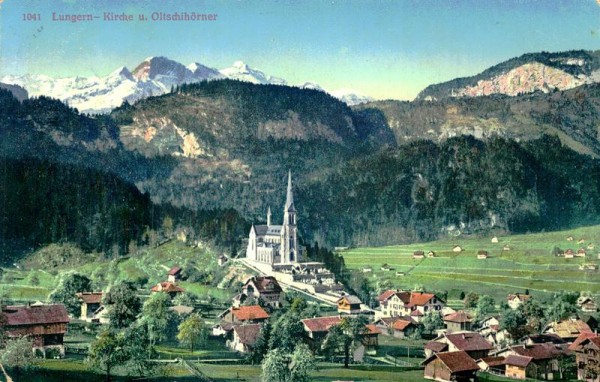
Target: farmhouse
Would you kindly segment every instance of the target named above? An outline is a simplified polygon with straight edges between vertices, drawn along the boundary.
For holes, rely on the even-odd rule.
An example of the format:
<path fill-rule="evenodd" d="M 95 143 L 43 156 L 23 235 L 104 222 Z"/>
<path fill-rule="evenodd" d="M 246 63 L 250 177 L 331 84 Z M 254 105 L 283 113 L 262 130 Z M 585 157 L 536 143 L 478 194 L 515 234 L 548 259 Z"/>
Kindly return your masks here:
<path fill-rule="evenodd" d="M 33 350 L 40 350 L 44 355 L 48 349 L 56 349 L 63 357 L 65 352 L 63 338 L 70 320 L 63 304 L 55 304 L 53 305 L 19 306 L 6 306 L 1 309 L 4 316 L 3 328 L 6 334 L 10 338 L 14 338 L 26 336 L 33 341 Z"/>
<path fill-rule="evenodd" d="M 337 311 L 340 313 L 353 314 L 360 313 L 361 309 L 361 300 L 357 296 L 351 295 L 346 295 L 341 297 L 341 298 L 337 300 Z"/>
<path fill-rule="evenodd" d="M 514 310 L 516 310 L 520 305 L 524 303 L 531 298 L 531 296 L 526 294 L 523 294 L 517 293 L 515 294 L 509 294 L 507 298 L 507 303 L 510 308 Z"/>
<path fill-rule="evenodd" d="M 167 281 L 171 283 L 175 284 L 176 282 L 181 280 L 182 272 L 182 268 L 181 268 L 177 266 L 171 268 L 168 272 L 167 277 Z"/>
<path fill-rule="evenodd" d="M 577 374 L 578 379 L 584 381 L 591 381 L 596 382 L 600 380 L 600 377 L 597 372 L 600 365 L 600 338 L 594 333 L 589 332 L 585 333 L 582 333 L 577 339 L 569 348 L 570 350 L 574 351 L 576 356 Z M 596 369 L 596 373 L 594 373 L 594 366 Z"/>
<path fill-rule="evenodd" d="M 437 353 L 427 358 L 421 365 L 425 366 L 424 375 L 425 379 L 440 381 L 476 381 L 476 373 L 479 369 L 477 363 L 466 353 L 462 351 L 451 352 Z"/>
<path fill-rule="evenodd" d="M 232 330 L 233 334 L 233 339 L 227 342 L 227 346 L 233 350 L 243 353 L 247 353 L 251 351 L 259 336 L 261 329 L 261 324 L 244 324 L 242 325 L 234 325 Z"/>
<path fill-rule="evenodd" d="M 533 365 L 529 367 L 529 364 L 525 367 L 526 377 L 531 378 L 549 380 L 554 379 L 554 373 L 558 371 L 558 357 L 568 353 L 568 350 L 563 350 L 550 343 L 542 343 L 544 344 L 524 345 L 517 345 L 497 351 L 495 355 L 509 357 L 507 356 L 514 355 L 524 357 L 530 357 Z"/>
<path fill-rule="evenodd" d="M 154 293 L 167 293 L 172 298 L 174 298 L 177 294 L 186 292 L 185 291 L 185 290 L 171 282 L 161 282 L 151 288 L 151 292 Z"/>
<path fill-rule="evenodd" d="M 261 307 L 257 305 L 249 306 L 231 307 L 222 313 L 217 317 L 225 322 L 234 324 L 249 323 L 258 323 L 266 320 L 270 317 L 268 313 Z"/>
<path fill-rule="evenodd" d="M 459 245 L 457 245 L 453 247 L 452 251 L 455 252 L 459 252 L 463 251 L 462 247 Z"/>
<path fill-rule="evenodd" d="M 421 292 L 414 292 L 387 290 L 381 294 L 378 298 L 380 302 L 381 315 L 384 317 L 391 317 L 408 316 L 412 317 L 415 321 L 419 322 L 422 316 L 427 313 L 433 311 L 441 311 L 444 306 L 444 302 L 434 294 Z"/>
<path fill-rule="evenodd" d="M 575 254 L 575 252 L 571 249 L 567 249 L 564 253 L 564 257 L 567 258 L 573 258 Z"/>
<path fill-rule="evenodd" d="M 505 375 L 505 357 L 491 357 L 487 357 L 477 360 L 477 363 L 480 369 L 489 373 L 499 375 Z"/>
<path fill-rule="evenodd" d="M 404 338 L 410 335 L 417 328 L 417 324 L 409 317 L 383 317 L 378 320 L 374 323 L 381 331 L 383 335 L 391 335 L 397 338 Z"/>
<path fill-rule="evenodd" d="M 576 257 L 586 257 L 586 250 L 583 248 L 579 248 L 575 254 L 573 255 Z"/>
<path fill-rule="evenodd" d="M 241 296 L 251 297 L 262 301 L 267 305 L 276 308 L 281 307 L 281 300 L 282 288 L 275 278 L 271 276 L 253 276 L 252 278 L 248 279 L 242 288 Z"/>
<path fill-rule="evenodd" d="M 430 251 L 427 253 L 427 257 L 429 258 L 433 258 L 436 257 L 436 253 L 434 251 Z"/>
<path fill-rule="evenodd" d="M 308 337 L 312 342 L 314 346 L 321 343 L 328 334 L 331 327 L 339 325 L 344 318 L 337 316 L 327 316 L 325 317 L 321 317 L 302 319 L 301 322 Z M 362 343 L 366 348 L 378 346 L 378 335 L 383 333 L 374 325 L 370 324 L 365 326 L 365 330 L 362 334 Z"/>
<path fill-rule="evenodd" d="M 418 250 L 413 252 L 413 258 L 416 259 L 423 259 L 425 256 L 424 251 Z"/>
<path fill-rule="evenodd" d="M 447 333 L 462 331 L 470 331 L 472 324 L 474 320 L 472 316 L 468 313 L 464 311 L 460 311 L 444 316 L 443 320 L 446 325 Z"/>
<path fill-rule="evenodd" d="M 589 326 L 584 322 L 577 318 L 572 317 L 564 320 L 551 322 L 551 323 L 547 325 L 543 331 L 543 333 L 553 333 L 568 341 L 572 341 L 576 339 L 582 332 L 590 332 L 591 330 Z"/>
<path fill-rule="evenodd" d="M 589 297 L 585 296 L 583 297 L 579 297 L 577 301 L 577 306 L 584 312 L 595 312 L 599 309 L 598 308 L 597 304 Z"/>
<path fill-rule="evenodd" d="M 469 332 L 462 332 L 464 333 L 446 334 L 440 336 L 426 344 L 425 349 L 426 356 L 430 356 L 434 353 L 439 352 L 438 348 L 442 351 L 448 351 L 452 352 L 459 351 L 465 351 L 471 358 L 475 360 L 486 357 L 493 348 L 493 346 L 482 337 L 479 333 Z M 446 347 L 440 347 L 438 344 L 446 345 Z M 436 344 L 431 344 L 435 342 Z"/>
<path fill-rule="evenodd" d="M 103 292 L 83 292 L 81 293 L 75 293 L 81 303 L 81 313 L 79 318 L 84 321 L 91 322 L 99 322 L 108 321 L 104 314 L 101 318 L 100 313 L 106 310 L 100 309 L 102 306 L 102 302 Z"/>
<path fill-rule="evenodd" d="M 489 257 L 489 253 L 488 252 L 484 250 L 479 250 L 477 254 L 477 259 L 487 259 Z"/>
<path fill-rule="evenodd" d="M 526 379 L 528 375 L 530 376 L 535 374 L 535 365 L 532 357 L 526 356 L 515 355 L 511 354 L 506 357 L 505 362 L 506 367 L 505 372 L 505 376 L 510 378 L 517 379 Z"/>

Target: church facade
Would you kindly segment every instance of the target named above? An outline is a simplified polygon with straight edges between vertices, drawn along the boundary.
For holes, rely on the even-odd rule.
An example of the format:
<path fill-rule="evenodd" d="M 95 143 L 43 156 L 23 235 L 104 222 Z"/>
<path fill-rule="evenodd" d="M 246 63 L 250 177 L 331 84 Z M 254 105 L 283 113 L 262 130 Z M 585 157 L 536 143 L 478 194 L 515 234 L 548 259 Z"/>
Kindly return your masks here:
<path fill-rule="evenodd" d="M 291 177 L 291 171 L 288 175 L 287 193 L 282 225 L 272 225 L 270 206 L 267 212 L 267 225 L 252 225 L 249 235 L 246 257 L 249 260 L 272 265 L 287 264 L 296 264 L 300 262 L 302 257 L 302 248 L 298 247 L 297 234 L 297 219 L 296 210 L 294 204 Z"/>

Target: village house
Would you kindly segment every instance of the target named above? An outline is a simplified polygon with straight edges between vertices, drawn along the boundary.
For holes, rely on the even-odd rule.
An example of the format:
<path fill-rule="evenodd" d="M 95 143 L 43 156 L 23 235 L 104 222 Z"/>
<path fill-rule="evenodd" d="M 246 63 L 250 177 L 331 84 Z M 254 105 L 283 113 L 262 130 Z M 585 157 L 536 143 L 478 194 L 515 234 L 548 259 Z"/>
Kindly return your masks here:
<path fill-rule="evenodd" d="M 268 313 L 261 307 L 257 305 L 248 306 L 232 307 L 228 309 L 219 315 L 218 318 L 225 322 L 234 324 L 249 323 L 257 323 L 262 322 L 266 320 L 270 317 Z"/>
<path fill-rule="evenodd" d="M 245 324 L 241 325 L 234 325 L 232 330 L 233 336 L 232 340 L 227 341 L 227 346 L 233 350 L 243 353 L 249 353 L 252 349 L 258 338 L 261 330 L 261 324 Z"/>
<path fill-rule="evenodd" d="M 507 297 L 507 303 L 510 308 L 514 310 L 515 310 L 521 305 L 531 298 L 531 296 L 526 294 L 516 293 L 514 294 L 509 294 Z"/>
<path fill-rule="evenodd" d="M 271 276 L 254 276 L 249 279 L 246 282 L 243 286 L 241 295 L 254 298 L 256 301 L 261 300 L 266 305 L 275 308 L 281 307 L 281 298 L 283 290 L 275 278 Z M 240 295 L 240 302 L 244 301 Z"/>
<path fill-rule="evenodd" d="M 443 317 L 443 320 L 446 325 L 447 333 L 450 333 L 462 331 L 469 331 L 471 330 L 474 319 L 472 315 L 464 311 L 457 311 L 459 312 L 452 313 Z"/>
<path fill-rule="evenodd" d="M 597 304 L 589 297 L 587 296 L 583 296 L 578 298 L 577 302 L 577 306 L 584 312 L 595 312 L 599 309 L 598 308 Z"/>
<path fill-rule="evenodd" d="M 437 352 L 448 352 L 464 351 L 474 360 L 480 359 L 488 356 L 493 347 L 490 343 L 485 340 L 479 333 L 471 332 L 462 332 L 464 333 L 443 334 L 425 345 L 425 355 L 428 357 Z"/>
<path fill-rule="evenodd" d="M 586 249 L 580 247 L 574 255 L 576 257 L 586 257 Z"/>
<path fill-rule="evenodd" d="M 405 338 L 414 332 L 417 328 L 417 324 L 409 317 L 383 317 L 373 323 L 381 330 L 383 335 L 390 335 L 400 339 Z"/>
<path fill-rule="evenodd" d="M 508 357 L 511 355 L 531 358 L 532 365 L 528 364 L 524 367 L 527 378 L 549 380 L 556 379 L 555 374 L 558 370 L 558 358 L 569 353 L 568 349 L 562 349 L 551 343 L 544 343 L 540 344 L 526 345 L 527 344 L 517 345 L 499 350 L 493 355 Z M 516 368 L 512 371 L 516 372 L 517 365 L 512 365 Z"/>
<path fill-rule="evenodd" d="M 556 334 L 565 340 L 570 342 L 574 340 L 583 332 L 590 332 L 591 328 L 584 322 L 578 318 L 573 317 L 559 321 L 555 321 L 550 323 L 544 328 L 543 333 L 550 334 Z"/>
<path fill-rule="evenodd" d="M 452 248 L 452 251 L 456 253 L 461 252 L 463 251 L 462 247 L 459 245 L 457 245 Z"/>
<path fill-rule="evenodd" d="M 1 309 L 4 316 L 3 328 L 7 337 L 12 338 L 16 338 L 26 336 L 32 341 L 33 350 L 42 352 L 45 356 L 47 350 L 54 349 L 63 357 L 65 353 L 63 339 L 67 329 L 67 325 L 70 320 L 64 305 L 60 304 L 55 304 L 51 305 L 19 306 L 6 306 Z"/>
<path fill-rule="evenodd" d="M 424 251 L 418 250 L 413 252 L 413 258 L 416 259 L 424 259 L 425 257 Z"/>
<path fill-rule="evenodd" d="M 530 376 L 535 374 L 535 364 L 532 357 L 526 356 L 515 355 L 511 354 L 506 357 L 505 362 L 505 376 L 509 378 L 518 379 L 526 379 L 528 375 Z"/>
<path fill-rule="evenodd" d="M 565 258 L 574 258 L 575 253 L 572 249 L 568 249 L 563 253 L 564 257 Z"/>
<path fill-rule="evenodd" d="M 534 335 L 529 335 L 522 338 L 519 342 L 523 343 L 527 345 L 540 344 L 546 343 L 556 345 L 562 348 L 566 348 L 568 345 L 566 341 L 562 338 L 556 334 L 536 334 Z"/>
<path fill-rule="evenodd" d="M 500 375 L 505 376 L 505 357 L 498 357 L 490 356 L 486 357 L 480 359 L 476 361 L 478 366 L 479 366 L 480 370 L 487 372 L 491 374 Z"/>
<path fill-rule="evenodd" d="M 326 337 L 331 327 L 341 324 L 343 317 L 339 316 L 327 316 L 325 317 L 319 317 L 303 319 L 301 321 L 307 336 L 311 341 L 314 348 L 318 347 Z M 379 328 L 372 324 L 367 324 L 362 335 L 362 343 L 368 350 L 378 346 L 378 335 L 383 333 L 379 329 Z"/>
<path fill-rule="evenodd" d="M 590 382 L 600 382 L 600 338 L 596 333 L 588 332 L 583 332 L 568 349 L 576 353 L 577 376 L 578 380 Z"/>
<path fill-rule="evenodd" d="M 101 292 L 84 292 L 80 293 L 75 293 L 81 303 L 81 311 L 79 319 L 88 322 L 108 323 L 108 320 L 105 309 L 103 309 L 102 301 L 103 293 Z"/>
<path fill-rule="evenodd" d="M 182 274 L 182 268 L 175 266 L 170 269 L 167 274 L 167 281 L 174 284 L 179 281 L 181 280 Z"/>
<path fill-rule="evenodd" d="M 357 296 L 351 295 L 345 295 L 337 300 L 337 311 L 340 313 L 351 314 L 355 314 L 360 313 L 361 309 L 361 300 Z"/>
<path fill-rule="evenodd" d="M 177 294 L 186 292 L 185 291 L 185 290 L 171 282 L 161 282 L 151 288 L 151 292 L 154 293 L 167 293 L 172 298 L 174 298 Z"/>
<path fill-rule="evenodd" d="M 434 251 L 430 251 L 427 253 L 427 257 L 429 258 L 433 258 L 436 257 L 436 253 Z"/>
<path fill-rule="evenodd" d="M 479 250 L 477 254 L 477 259 L 487 259 L 489 257 L 489 253 L 488 252 L 484 250 Z"/>
<path fill-rule="evenodd" d="M 476 381 L 476 372 L 480 369 L 477 364 L 468 354 L 463 351 L 436 353 L 430 356 L 420 364 L 425 367 L 424 372 L 424 378 L 427 379 L 445 382 L 446 381 Z"/>
<path fill-rule="evenodd" d="M 409 316 L 418 323 L 424 315 L 430 312 L 441 311 L 445 304 L 443 300 L 431 293 L 417 292 L 411 292 L 392 290 L 387 290 L 378 297 L 380 304 L 381 317 L 390 317 Z"/>

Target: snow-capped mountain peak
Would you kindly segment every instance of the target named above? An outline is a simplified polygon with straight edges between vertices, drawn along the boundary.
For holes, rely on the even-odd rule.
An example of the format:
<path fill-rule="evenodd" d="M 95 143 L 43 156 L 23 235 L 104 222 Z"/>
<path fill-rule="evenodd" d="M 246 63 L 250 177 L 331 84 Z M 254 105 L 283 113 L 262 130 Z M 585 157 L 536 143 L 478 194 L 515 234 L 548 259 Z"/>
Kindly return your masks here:
<path fill-rule="evenodd" d="M 371 102 L 375 100 L 374 98 L 368 96 L 362 95 L 358 92 L 352 89 L 344 88 L 328 92 L 336 98 L 337 98 L 345 103 L 350 106 L 352 106 L 364 103 Z"/>
<path fill-rule="evenodd" d="M 269 84 L 284 85 L 288 82 L 280 78 L 271 76 L 267 76 L 264 72 L 252 68 L 242 61 L 235 61 L 231 67 L 219 70 L 221 74 L 228 78 L 235 79 L 241 81 L 249 82 L 257 84 Z"/>

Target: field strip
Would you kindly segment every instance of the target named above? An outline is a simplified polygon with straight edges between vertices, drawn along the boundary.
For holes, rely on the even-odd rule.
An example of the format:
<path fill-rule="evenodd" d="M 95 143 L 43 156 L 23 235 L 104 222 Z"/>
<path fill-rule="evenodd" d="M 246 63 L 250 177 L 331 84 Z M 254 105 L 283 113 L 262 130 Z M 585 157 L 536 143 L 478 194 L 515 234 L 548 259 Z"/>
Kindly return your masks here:
<path fill-rule="evenodd" d="M 596 281 L 578 281 L 559 279 L 547 279 L 543 278 L 537 279 L 533 279 L 529 277 L 515 276 L 511 276 L 489 273 L 491 274 L 481 274 L 478 276 L 487 277 L 499 277 L 513 279 L 519 279 L 523 280 L 534 281 L 538 280 L 540 281 L 568 283 L 596 284 Z M 473 274 L 456 272 L 445 271 L 444 274 L 466 276 L 473 276 Z M 418 272 L 414 272 L 415 275 L 433 275 L 432 273 L 424 272 L 420 273 Z"/>

